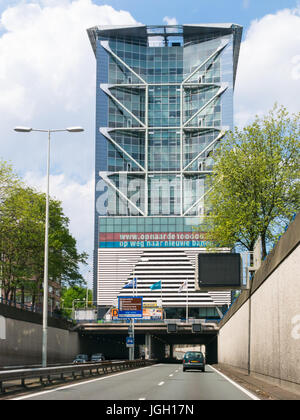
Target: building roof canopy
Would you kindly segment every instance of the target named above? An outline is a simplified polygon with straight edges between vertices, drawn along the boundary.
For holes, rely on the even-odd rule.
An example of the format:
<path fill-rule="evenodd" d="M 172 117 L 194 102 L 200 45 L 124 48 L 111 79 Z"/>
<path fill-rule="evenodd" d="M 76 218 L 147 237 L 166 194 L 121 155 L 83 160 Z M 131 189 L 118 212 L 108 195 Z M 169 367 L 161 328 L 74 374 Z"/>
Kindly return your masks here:
<path fill-rule="evenodd" d="M 88 29 L 87 31 L 94 52 L 96 57 L 96 42 L 98 36 L 105 37 L 120 37 L 144 40 L 147 42 L 149 37 L 157 36 L 161 36 L 169 37 L 173 36 L 177 37 L 181 35 L 184 41 L 188 41 L 189 38 L 199 35 L 208 34 L 224 35 L 233 34 L 233 52 L 234 78 L 235 78 L 242 35 L 242 26 L 232 23 L 202 23 L 198 24 L 170 25 L 145 25 L 141 24 L 109 26 L 96 26 Z"/>

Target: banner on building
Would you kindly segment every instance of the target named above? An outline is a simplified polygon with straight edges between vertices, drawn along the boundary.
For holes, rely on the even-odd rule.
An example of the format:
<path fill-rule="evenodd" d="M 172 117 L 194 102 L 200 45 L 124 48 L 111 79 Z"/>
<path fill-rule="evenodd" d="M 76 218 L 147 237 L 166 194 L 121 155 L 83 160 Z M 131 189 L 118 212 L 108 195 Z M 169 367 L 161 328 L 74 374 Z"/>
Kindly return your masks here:
<path fill-rule="evenodd" d="M 99 248 L 151 248 L 172 247 L 183 248 L 187 247 L 189 248 L 193 247 L 202 248 L 207 247 L 208 243 L 206 240 L 204 232 L 161 232 L 157 233 L 99 233 Z"/>
<path fill-rule="evenodd" d="M 143 319 L 148 320 L 162 320 L 163 318 L 163 309 L 161 308 L 154 307 L 152 308 L 144 308 L 143 311 Z"/>

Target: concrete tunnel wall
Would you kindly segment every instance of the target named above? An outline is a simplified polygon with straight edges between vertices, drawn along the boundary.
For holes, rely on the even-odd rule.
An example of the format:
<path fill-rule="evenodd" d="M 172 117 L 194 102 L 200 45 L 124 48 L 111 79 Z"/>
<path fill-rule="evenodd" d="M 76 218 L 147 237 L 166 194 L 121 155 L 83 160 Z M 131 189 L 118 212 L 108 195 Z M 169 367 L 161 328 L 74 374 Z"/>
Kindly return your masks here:
<path fill-rule="evenodd" d="M 250 291 L 244 291 L 220 323 L 220 329 L 218 339 L 218 359 L 219 363 L 228 365 L 249 371 L 251 375 L 258 377 L 293 391 L 300 392 L 300 242 L 300 213 L 296 218 L 275 248 L 262 265 L 255 275 Z"/>

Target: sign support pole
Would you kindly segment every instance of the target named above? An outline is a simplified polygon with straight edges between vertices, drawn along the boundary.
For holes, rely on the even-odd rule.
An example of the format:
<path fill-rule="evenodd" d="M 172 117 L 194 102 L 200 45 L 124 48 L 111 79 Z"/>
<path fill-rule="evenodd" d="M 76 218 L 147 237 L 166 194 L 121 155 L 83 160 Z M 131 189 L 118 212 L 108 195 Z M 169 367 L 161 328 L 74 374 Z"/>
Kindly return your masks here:
<path fill-rule="evenodd" d="M 186 322 L 188 322 L 189 313 L 188 308 L 188 301 L 189 297 L 188 292 L 188 279 L 186 279 Z"/>

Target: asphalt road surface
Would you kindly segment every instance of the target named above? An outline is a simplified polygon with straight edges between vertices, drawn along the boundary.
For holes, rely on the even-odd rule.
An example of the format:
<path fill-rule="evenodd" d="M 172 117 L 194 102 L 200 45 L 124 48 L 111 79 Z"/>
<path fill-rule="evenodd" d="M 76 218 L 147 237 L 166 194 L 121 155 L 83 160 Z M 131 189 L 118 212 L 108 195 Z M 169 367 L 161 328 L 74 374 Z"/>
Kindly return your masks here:
<path fill-rule="evenodd" d="M 141 368 L 94 379 L 87 380 L 83 382 L 58 387 L 54 389 L 50 389 L 37 393 L 20 397 L 14 399 L 45 400 L 155 400 L 171 400 L 175 401 L 186 400 L 250 400 L 257 399 L 256 397 L 218 372 L 210 366 L 206 366 L 206 372 L 196 371 L 189 371 L 183 372 L 181 365 L 167 364 L 158 364 L 152 366 Z"/>

